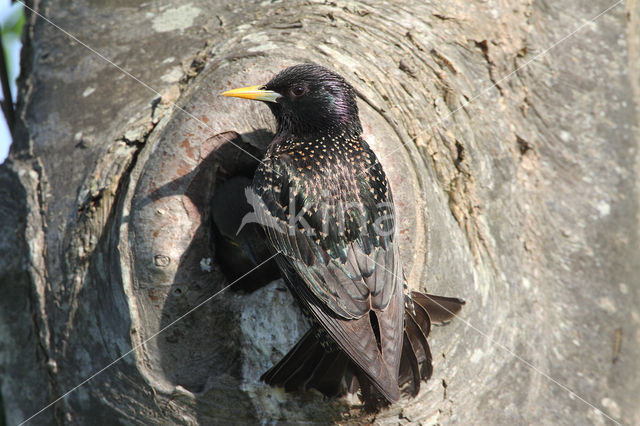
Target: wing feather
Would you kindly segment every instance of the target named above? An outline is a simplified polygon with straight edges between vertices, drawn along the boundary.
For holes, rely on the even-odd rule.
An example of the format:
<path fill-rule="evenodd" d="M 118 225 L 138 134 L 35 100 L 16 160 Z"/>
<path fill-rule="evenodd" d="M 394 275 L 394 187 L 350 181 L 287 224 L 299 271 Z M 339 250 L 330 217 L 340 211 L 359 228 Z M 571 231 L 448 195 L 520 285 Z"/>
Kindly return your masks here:
<path fill-rule="evenodd" d="M 342 193 L 334 189 L 338 183 L 323 185 L 297 177 L 290 179 L 292 169 L 291 158 L 273 157 L 259 167 L 254 178 L 254 190 L 253 206 L 259 221 L 265 227 L 274 252 L 281 252 L 278 263 L 298 298 L 338 345 L 367 375 L 379 391 L 392 402 L 399 398 L 398 377 L 403 337 L 404 306 L 402 292 L 403 276 L 399 260 L 398 248 L 393 242 L 393 235 L 380 236 L 374 233 L 376 223 L 381 215 L 386 215 L 386 227 L 394 222 L 393 213 L 388 206 L 392 202 L 388 184 L 380 167 L 374 167 L 372 173 L 376 173 L 374 188 L 371 176 L 363 175 L 364 181 L 352 186 L 361 188 L 360 192 Z M 344 203 L 357 203 L 364 217 L 359 217 L 349 210 L 343 220 L 325 220 L 319 213 L 323 207 L 330 210 L 328 216 L 338 217 Z M 380 350 L 369 314 L 370 309 L 375 312 L 379 328 Z M 295 197 L 297 211 L 290 211 L 291 205 L 285 203 L 285 194 L 290 191 Z M 336 192 L 321 197 L 317 187 L 327 187 Z M 304 223 L 291 223 L 290 217 L 303 217 Z M 380 209 L 374 201 L 385 201 L 388 207 Z M 315 179 L 336 179 L 336 176 L 315 176 Z M 377 194 L 374 200 L 369 193 Z"/>

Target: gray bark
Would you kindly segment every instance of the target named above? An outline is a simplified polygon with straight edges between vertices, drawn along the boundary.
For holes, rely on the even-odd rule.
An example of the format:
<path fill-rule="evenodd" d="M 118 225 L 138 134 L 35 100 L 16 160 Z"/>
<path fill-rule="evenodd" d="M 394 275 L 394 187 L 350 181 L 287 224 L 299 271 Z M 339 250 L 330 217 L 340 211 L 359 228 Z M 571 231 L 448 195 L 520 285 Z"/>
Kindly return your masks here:
<path fill-rule="evenodd" d="M 365 420 L 346 400 L 328 401 L 313 393 L 287 394 L 259 383 L 258 376 L 289 349 L 305 325 L 280 281 L 249 295 L 225 291 L 166 330 L 156 334 L 229 283 L 215 263 L 209 240 L 209 204 L 219 175 L 253 160 L 229 147 L 229 139 L 250 150 L 265 143 L 274 123 L 263 105 L 218 97 L 224 89 L 265 82 L 286 65 L 309 60 L 331 67 L 345 76 L 358 90 L 365 133 L 389 174 L 401 219 L 399 233 L 407 276 L 413 288 L 467 299 L 461 317 L 431 333 L 435 373 L 417 398 L 404 400 L 377 415 L 379 423 L 506 424 L 640 424 L 640 312 L 638 109 L 640 45 L 638 0 L 628 0 L 591 22 L 613 0 L 393 2 L 247 2 L 241 5 L 195 0 L 185 3 L 107 1 L 39 1 L 35 9 L 122 68 L 118 69 L 32 13 L 28 21 L 15 141 L 8 161 L 0 167 L 0 383 L 7 424 L 20 423 L 124 354 L 129 354 L 32 419 L 31 423 L 203 424 L 265 420 L 332 422 Z"/>

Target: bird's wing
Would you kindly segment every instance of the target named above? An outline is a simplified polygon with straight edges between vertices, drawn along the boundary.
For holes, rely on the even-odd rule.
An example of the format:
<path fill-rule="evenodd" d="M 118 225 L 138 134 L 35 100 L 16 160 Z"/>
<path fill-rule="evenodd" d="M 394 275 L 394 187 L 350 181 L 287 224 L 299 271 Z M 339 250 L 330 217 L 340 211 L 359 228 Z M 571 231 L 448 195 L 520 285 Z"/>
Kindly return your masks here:
<path fill-rule="evenodd" d="M 388 400 L 398 400 L 397 374 L 402 346 L 403 300 L 402 296 L 403 276 L 397 245 L 393 241 L 394 214 L 391 196 L 386 179 L 379 164 L 360 177 L 357 185 L 359 192 L 352 194 L 336 193 L 322 194 L 306 185 L 304 179 L 294 173 L 286 158 L 278 158 L 259 167 L 254 179 L 252 204 L 258 220 L 263 226 L 274 249 L 282 253 L 280 265 L 300 298 L 316 319 L 353 361 L 367 373 Z"/>
<path fill-rule="evenodd" d="M 253 192 L 247 192 L 247 197 L 255 212 L 255 219 L 263 226 L 274 249 L 280 252 L 301 276 L 312 293 L 338 315 L 346 319 L 358 319 L 372 309 L 379 311 L 386 309 L 397 286 L 402 285 L 403 277 L 393 233 L 395 218 L 390 190 L 382 169 L 378 164 L 356 177 L 358 181 L 351 186 L 359 189 L 345 194 L 328 183 L 324 186 L 315 182 L 309 182 L 297 175 L 285 157 L 275 157 L 259 167 L 254 178 Z M 341 176 L 330 176 L 334 181 L 341 180 Z"/>

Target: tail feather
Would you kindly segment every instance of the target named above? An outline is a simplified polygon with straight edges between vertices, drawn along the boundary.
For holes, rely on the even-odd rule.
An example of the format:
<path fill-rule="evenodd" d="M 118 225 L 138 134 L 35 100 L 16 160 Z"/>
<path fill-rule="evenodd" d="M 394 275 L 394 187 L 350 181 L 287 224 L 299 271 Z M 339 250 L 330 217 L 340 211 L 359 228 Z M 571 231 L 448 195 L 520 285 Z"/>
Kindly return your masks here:
<path fill-rule="evenodd" d="M 349 359 L 343 352 L 338 350 L 328 351 L 324 349 L 316 335 L 316 331 L 313 327 L 299 341 L 278 363 L 262 375 L 261 380 L 272 386 L 282 387 L 287 391 L 303 390 L 313 388 L 330 397 L 338 396 L 342 393 L 343 381 L 345 371 L 350 363 Z"/>
<path fill-rule="evenodd" d="M 410 383 L 404 390 L 414 396 L 419 393 L 421 382 L 430 378 L 433 372 L 431 351 L 427 339 L 430 332 L 431 322 L 428 311 L 420 305 L 416 303 L 412 305 L 411 300 L 407 300 L 407 305 L 405 309 L 404 337 L 403 348 L 403 356 L 405 363 L 401 365 L 400 375 L 401 375 L 400 385 L 405 386 Z"/>
<path fill-rule="evenodd" d="M 432 358 L 430 348 L 427 339 L 430 332 L 431 324 L 430 318 L 427 311 L 416 305 L 414 313 L 410 309 L 406 309 L 405 318 L 405 332 L 408 338 L 420 366 L 419 376 L 423 380 L 427 380 L 431 377 L 432 371 Z M 419 388 L 419 384 L 416 386 Z"/>
<path fill-rule="evenodd" d="M 450 321 L 454 316 L 458 314 L 465 303 L 465 301 L 461 299 L 421 293 L 414 291 L 411 293 L 411 297 L 414 303 L 422 307 L 428 314 L 432 324 L 441 325 Z"/>
<path fill-rule="evenodd" d="M 274 366 L 262 375 L 260 379 L 270 385 L 275 386 L 280 386 L 284 387 L 289 380 L 291 376 L 295 375 L 305 364 L 308 358 L 312 356 L 317 350 L 319 343 L 313 334 L 312 329 L 307 332 L 289 352 Z"/>
<path fill-rule="evenodd" d="M 261 380 L 272 386 L 284 387 L 288 391 L 301 390 L 314 388 L 329 397 L 336 397 L 348 392 L 354 392 L 360 387 L 361 396 L 366 408 L 373 411 L 387 404 L 385 399 L 360 367 L 355 365 L 343 351 L 336 349 L 325 349 L 317 337 L 317 331 L 313 327 L 300 340 L 276 365 L 262 375 Z M 413 291 L 407 299 L 404 315 L 403 343 L 399 370 L 398 383 L 404 392 L 414 396 L 419 393 L 421 382 L 429 379 L 433 372 L 431 351 L 427 340 L 432 324 L 440 325 L 448 322 L 459 313 L 465 303 L 462 299 L 431 295 Z"/>
<path fill-rule="evenodd" d="M 399 386 L 409 392 L 412 396 L 416 396 L 420 389 L 420 384 L 421 378 L 419 373 L 420 371 L 419 363 L 409 338 L 405 330 L 404 337 L 399 376 Z M 408 387 L 404 388 L 407 383 L 409 383 Z"/>
<path fill-rule="evenodd" d="M 399 383 L 405 391 L 414 396 L 419 393 L 421 382 L 429 379 L 433 373 L 432 356 L 427 340 L 432 324 L 442 325 L 451 320 L 461 309 L 465 302 L 462 299 L 431 295 L 413 291 L 408 299 L 405 309 L 405 321 L 403 349 Z"/>
<path fill-rule="evenodd" d="M 343 378 L 350 362 L 348 356 L 343 352 L 339 350 L 328 352 L 323 350 L 324 353 L 321 362 L 318 363 L 311 376 L 305 382 L 305 388 L 315 388 L 325 395 L 330 396 L 337 396 L 344 392 L 346 385 Z"/>
<path fill-rule="evenodd" d="M 314 348 L 309 351 L 307 356 L 302 363 L 298 365 L 298 368 L 291 372 L 285 380 L 283 386 L 286 391 L 294 391 L 298 389 L 305 389 L 307 388 L 306 384 L 313 378 L 316 367 L 321 364 L 326 354 L 324 351 Z"/>

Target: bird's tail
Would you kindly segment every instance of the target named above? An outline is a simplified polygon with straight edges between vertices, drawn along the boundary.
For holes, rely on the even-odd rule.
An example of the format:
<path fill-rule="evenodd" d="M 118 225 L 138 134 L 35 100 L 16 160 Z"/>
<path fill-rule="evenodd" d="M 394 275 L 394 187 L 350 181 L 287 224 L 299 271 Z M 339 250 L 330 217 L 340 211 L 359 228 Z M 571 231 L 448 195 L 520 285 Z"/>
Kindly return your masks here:
<path fill-rule="evenodd" d="M 313 326 L 284 357 L 274 366 L 261 376 L 261 380 L 272 386 L 282 387 L 287 391 L 304 390 L 314 388 L 329 397 L 339 396 L 351 387 L 353 375 L 347 371 L 352 363 L 344 352 L 338 349 L 324 348 L 317 336 L 317 331 Z"/>
<path fill-rule="evenodd" d="M 420 389 L 420 383 L 429 379 L 433 373 L 431 351 L 427 340 L 432 324 L 439 325 L 445 324 L 458 314 L 465 302 L 460 299 L 426 294 L 413 291 L 411 295 L 406 297 L 403 347 L 399 375 L 399 386 L 413 396 L 417 395 Z"/>
<path fill-rule="evenodd" d="M 277 364 L 262 375 L 261 380 L 272 386 L 283 387 L 287 392 L 314 388 L 329 397 L 336 397 L 348 392 L 352 393 L 361 388 L 361 398 L 370 411 L 385 405 L 386 399 L 382 397 L 366 375 L 348 357 L 344 352 L 329 345 L 323 345 L 317 335 L 317 330 L 312 327 L 288 353 Z M 439 325 L 446 323 L 459 313 L 464 303 L 462 299 L 431 295 L 413 291 L 410 296 L 406 296 L 403 347 L 399 375 L 399 385 L 404 391 L 414 396 L 418 394 L 421 381 L 430 379 L 432 372 L 432 357 L 427 340 L 432 324 Z"/>

